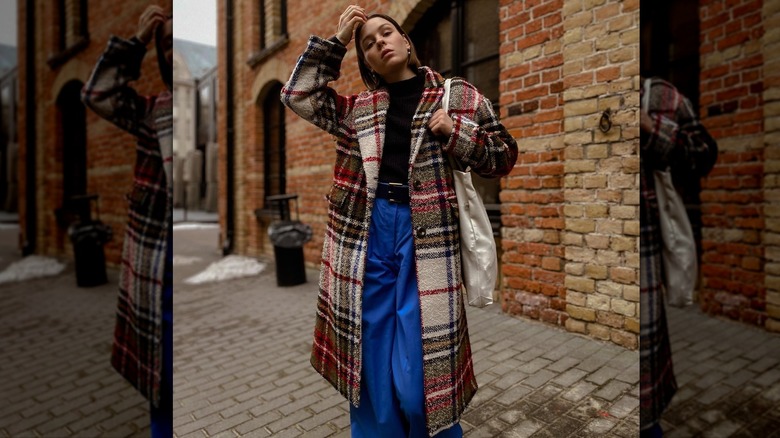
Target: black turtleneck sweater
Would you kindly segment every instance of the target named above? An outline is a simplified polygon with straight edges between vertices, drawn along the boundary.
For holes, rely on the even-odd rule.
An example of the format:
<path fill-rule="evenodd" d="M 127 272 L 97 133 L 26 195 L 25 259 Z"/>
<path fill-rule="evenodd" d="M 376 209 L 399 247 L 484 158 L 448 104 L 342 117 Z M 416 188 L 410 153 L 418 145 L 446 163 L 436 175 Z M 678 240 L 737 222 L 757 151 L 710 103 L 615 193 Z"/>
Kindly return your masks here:
<path fill-rule="evenodd" d="M 411 148 L 411 130 L 412 120 L 420 101 L 424 86 L 424 77 L 419 74 L 410 79 L 393 83 L 387 84 L 390 98 L 390 103 L 387 116 L 386 130 L 379 176 L 380 182 L 391 182 L 408 184 L 409 163 Z"/>

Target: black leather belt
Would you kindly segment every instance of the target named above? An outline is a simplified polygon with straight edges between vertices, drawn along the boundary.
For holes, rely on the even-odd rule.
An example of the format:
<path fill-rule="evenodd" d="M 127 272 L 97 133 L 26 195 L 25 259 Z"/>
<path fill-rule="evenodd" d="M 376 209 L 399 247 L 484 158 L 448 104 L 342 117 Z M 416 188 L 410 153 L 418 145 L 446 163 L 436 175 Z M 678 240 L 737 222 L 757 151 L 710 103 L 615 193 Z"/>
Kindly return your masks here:
<path fill-rule="evenodd" d="M 409 195 L 409 189 L 408 185 L 397 183 L 391 183 L 379 182 L 376 191 L 376 197 L 386 199 L 391 202 L 403 204 L 409 204 L 410 200 Z"/>

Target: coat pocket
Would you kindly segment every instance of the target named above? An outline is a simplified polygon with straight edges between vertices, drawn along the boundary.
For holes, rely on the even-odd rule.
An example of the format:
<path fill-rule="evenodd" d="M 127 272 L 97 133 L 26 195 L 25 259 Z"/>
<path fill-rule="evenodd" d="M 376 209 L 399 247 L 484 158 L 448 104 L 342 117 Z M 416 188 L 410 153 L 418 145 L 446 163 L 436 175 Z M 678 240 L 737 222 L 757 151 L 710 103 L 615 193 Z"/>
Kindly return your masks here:
<path fill-rule="evenodd" d="M 329 210 L 334 211 L 341 211 L 344 206 L 346 200 L 349 196 L 348 189 L 337 185 L 333 185 L 330 190 L 326 197 L 329 203 Z"/>

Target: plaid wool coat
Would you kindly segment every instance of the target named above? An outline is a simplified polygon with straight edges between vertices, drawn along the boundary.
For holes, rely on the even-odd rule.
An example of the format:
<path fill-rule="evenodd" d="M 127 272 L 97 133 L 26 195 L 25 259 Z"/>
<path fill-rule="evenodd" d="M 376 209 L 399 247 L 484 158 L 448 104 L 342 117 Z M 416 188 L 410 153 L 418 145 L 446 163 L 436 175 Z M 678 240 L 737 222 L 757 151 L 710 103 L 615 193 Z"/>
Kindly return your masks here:
<path fill-rule="evenodd" d="M 444 154 L 448 152 L 483 176 L 498 177 L 511 172 L 517 157 L 517 144 L 498 121 L 489 101 L 467 82 L 459 79 L 452 82 L 450 112 L 454 121 L 453 133 L 449 139 L 435 138 L 427 127 L 430 117 L 440 107 L 444 81 L 440 75 L 427 67 L 422 67 L 425 78 L 424 91 L 410 127 L 412 134 L 409 168 L 410 201 L 421 312 L 424 386 L 428 432 L 433 434 L 456 423 L 477 388 L 473 369 L 462 293 L 457 203 L 449 163 Z M 333 135 L 336 141 L 336 161 L 332 186 L 327 197 L 329 202 L 327 230 L 323 247 L 314 339 L 311 364 L 356 407 L 360 402 L 361 363 L 361 304 L 369 226 L 378 180 L 389 101 L 387 89 L 381 88 L 347 97 L 338 95 L 328 84 L 339 77 L 341 63 L 347 49 L 338 43 L 313 36 L 281 93 L 281 100 L 300 116 Z"/>
<path fill-rule="evenodd" d="M 693 173 L 701 177 L 706 176 L 713 167 L 717 157 L 717 145 L 700 122 L 692 105 L 672 84 L 654 77 L 651 81 L 648 112 L 655 122 L 653 132 L 641 132 L 641 160 L 640 183 L 641 196 L 640 215 L 641 230 L 640 235 L 640 426 L 644 430 L 658 421 L 677 389 L 672 363 L 671 351 L 664 304 L 662 248 L 658 202 L 655 189 L 653 173 L 656 169 L 662 170 L 671 166 L 675 171 Z M 641 96 L 648 91 L 642 87 Z"/>
<path fill-rule="evenodd" d="M 82 92 L 82 101 L 99 115 L 137 138 L 136 157 L 132 190 L 128 195 L 129 219 L 125 233 L 121 260 L 118 304 L 111 359 L 112 366 L 144 396 L 157 406 L 160 398 L 160 380 L 162 368 L 162 297 L 167 239 L 170 230 L 172 206 L 172 94 L 166 91 L 157 96 L 140 96 L 127 84 L 140 77 L 140 67 L 147 49 L 139 41 L 112 37 Z"/>

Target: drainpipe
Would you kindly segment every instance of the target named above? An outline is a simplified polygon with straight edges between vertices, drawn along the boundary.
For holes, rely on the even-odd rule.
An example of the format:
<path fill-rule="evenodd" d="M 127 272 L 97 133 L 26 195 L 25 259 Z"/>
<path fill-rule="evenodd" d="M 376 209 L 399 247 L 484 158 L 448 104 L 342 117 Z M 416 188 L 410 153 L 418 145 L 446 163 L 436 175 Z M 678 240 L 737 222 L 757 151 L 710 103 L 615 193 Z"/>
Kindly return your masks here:
<path fill-rule="evenodd" d="M 21 253 L 25 256 L 35 253 L 37 231 L 36 172 L 36 129 L 35 58 L 36 54 L 35 47 L 35 0 L 26 0 L 25 45 L 25 137 L 26 170 L 25 174 L 25 238 Z"/>
<path fill-rule="evenodd" d="M 226 220 L 227 224 L 226 237 L 223 243 L 223 255 L 231 254 L 234 250 L 235 222 L 234 173 L 235 175 L 234 162 L 234 108 L 233 75 L 234 67 L 233 63 L 234 55 L 233 41 L 234 35 L 234 0 L 226 0 L 226 104 L 227 108 L 226 121 L 227 126 L 226 145 L 226 153 L 227 161 L 226 165 L 227 189 L 227 216 Z"/>

